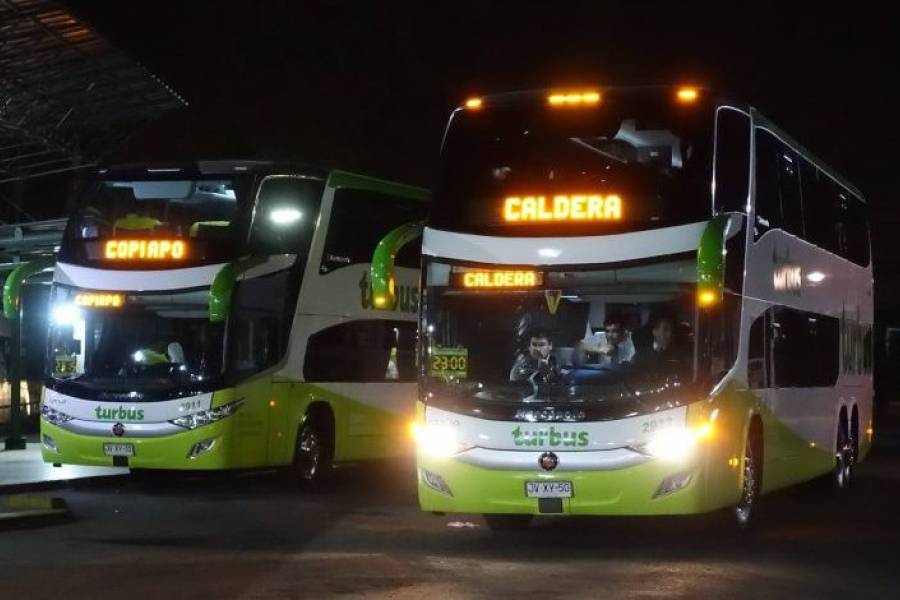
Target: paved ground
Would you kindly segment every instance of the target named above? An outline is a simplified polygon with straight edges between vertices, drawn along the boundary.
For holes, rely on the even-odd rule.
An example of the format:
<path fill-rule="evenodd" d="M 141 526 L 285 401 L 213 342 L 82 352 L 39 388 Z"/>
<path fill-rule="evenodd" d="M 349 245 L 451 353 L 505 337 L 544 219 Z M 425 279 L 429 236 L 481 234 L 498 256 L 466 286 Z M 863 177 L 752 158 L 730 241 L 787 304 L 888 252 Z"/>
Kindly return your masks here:
<path fill-rule="evenodd" d="M 5 486 L 21 485 L 77 479 L 87 477 L 97 477 L 126 474 L 129 469 L 111 468 L 83 467 L 66 465 L 57 468 L 43 462 L 39 443 L 32 442 L 27 444 L 25 450 L 19 450 L 5 451 L 0 444 L 0 494 Z"/>
<path fill-rule="evenodd" d="M 373 598 L 545 598 L 898 598 L 900 577 L 900 442 L 890 436 L 858 470 L 856 485 L 844 498 L 835 498 L 817 483 L 766 498 L 762 527 L 748 536 L 735 535 L 716 517 L 633 519 L 544 519 L 527 531 L 504 535 L 491 534 L 477 515 L 461 519 L 423 514 L 416 508 L 411 464 L 343 471 L 328 491 L 301 495 L 274 474 L 189 478 L 165 483 L 116 478 L 81 483 L 55 494 L 65 499 L 77 517 L 76 522 L 48 527 L 0 532 L 0 598 L 54 599 L 151 598 L 315 598 L 339 596 Z"/>

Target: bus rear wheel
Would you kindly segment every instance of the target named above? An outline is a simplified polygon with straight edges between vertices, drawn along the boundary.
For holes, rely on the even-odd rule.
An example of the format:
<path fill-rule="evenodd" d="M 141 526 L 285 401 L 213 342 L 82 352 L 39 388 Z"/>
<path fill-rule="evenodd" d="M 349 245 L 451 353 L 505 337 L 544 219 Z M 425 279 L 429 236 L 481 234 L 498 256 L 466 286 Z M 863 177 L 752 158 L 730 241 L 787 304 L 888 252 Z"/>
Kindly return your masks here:
<path fill-rule="evenodd" d="M 847 432 L 846 421 L 839 425 L 835 448 L 835 464 L 832 476 L 832 481 L 834 489 L 838 491 L 849 489 L 852 479 L 854 458 L 853 443 Z"/>
<path fill-rule="evenodd" d="M 327 426 L 324 419 L 318 419 L 313 416 L 308 416 L 301 425 L 297 435 L 293 464 L 293 470 L 296 481 L 302 488 L 311 489 L 320 485 L 330 471 L 332 457 L 331 448 L 332 433 Z"/>
<path fill-rule="evenodd" d="M 528 527 L 532 520 L 532 515 L 524 514 L 484 514 L 483 516 L 488 527 L 493 531 L 501 532 L 506 531 L 511 531 L 522 530 Z"/>

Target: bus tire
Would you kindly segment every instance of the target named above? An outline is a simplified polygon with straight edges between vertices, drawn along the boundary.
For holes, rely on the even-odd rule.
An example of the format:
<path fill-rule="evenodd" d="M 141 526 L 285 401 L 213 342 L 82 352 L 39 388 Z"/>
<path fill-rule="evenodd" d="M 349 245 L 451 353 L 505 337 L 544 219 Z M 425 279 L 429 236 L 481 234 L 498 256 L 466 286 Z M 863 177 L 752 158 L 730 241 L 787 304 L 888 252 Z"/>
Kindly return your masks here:
<path fill-rule="evenodd" d="M 293 460 L 293 474 L 300 487 L 304 489 L 312 489 L 320 486 L 327 478 L 331 470 L 334 442 L 334 425 L 329 410 L 310 410 L 298 429 Z"/>
<path fill-rule="evenodd" d="M 742 475 L 741 494 L 737 504 L 733 508 L 735 523 L 740 530 L 748 530 L 754 521 L 754 516 L 758 511 L 758 501 L 761 489 L 762 475 L 762 430 L 758 420 L 754 419 L 751 423 L 746 442 L 742 466 Z"/>
<path fill-rule="evenodd" d="M 848 431 L 848 422 L 846 412 L 842 411 L 840 415 L 838 428 L 835 445 L 835 464 L 832 473 L 832 484 L 834 491 L 839 492 L 847 489 L 850 487 L 852 476 L 853 458 L 852 443 Z"/>
<path fill-rule="evenodd" d="M 516 531 L 526 529 L 530 524 L 532 520 L 532 515 L 526 514 L 484 514 L 483 516 L 489 529 L 496 532 Z"/>

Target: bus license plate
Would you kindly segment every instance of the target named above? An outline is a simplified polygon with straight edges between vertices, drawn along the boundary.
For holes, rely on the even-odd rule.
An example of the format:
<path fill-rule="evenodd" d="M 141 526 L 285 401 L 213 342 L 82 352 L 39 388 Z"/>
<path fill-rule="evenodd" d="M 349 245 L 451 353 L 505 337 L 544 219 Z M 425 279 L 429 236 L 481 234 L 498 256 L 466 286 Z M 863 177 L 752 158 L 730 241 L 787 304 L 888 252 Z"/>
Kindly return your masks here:
<path fill-rule="evenodd" d="M 568 498 L 573 496 L 573 484 L 569 481 L 526 481 L 526 493 L 528 498 Z"/>
<path fill-rule="evenodd" d="M 134 444 L 122 444 L 108 443 L 103 445 L 103 451 L 106 456 L 124 456 L 129 457 L 134 456 Z"/>

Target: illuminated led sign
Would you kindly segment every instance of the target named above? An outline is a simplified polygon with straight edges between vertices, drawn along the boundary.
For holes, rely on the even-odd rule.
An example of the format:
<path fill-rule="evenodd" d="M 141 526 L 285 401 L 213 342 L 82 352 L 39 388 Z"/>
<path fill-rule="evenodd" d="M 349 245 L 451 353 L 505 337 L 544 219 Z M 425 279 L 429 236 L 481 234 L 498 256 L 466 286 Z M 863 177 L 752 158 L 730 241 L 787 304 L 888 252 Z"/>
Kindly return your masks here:
<path fill-rule="evenodd" d="M 618 195 L 586 194 L 576 194 L 568 195 L 558 194 L 551 196 L 538 195 L 532 196 L 510 196 L 505 199 L 503 207 L 503 220 L 509 223 L 564 222 L 617 221 L 622 220 L 623 208 L 622 200 Z"/>
<path fill-rule="evenodd" d="M 151 260 L 158 261 L 183 260 L 187 258 L 188 250 L 186 242 L 181 240 L 151 239 L 131 240 L 125 239 L 106 240 L 104 248 L 104 257 L 109 260 Z"/>
<path fill-rule="evenodd" d="M 542 273 L 535 271 L 527 271 L 512 270 L 508 271 L 470 271 L 458 273 L 454 273 L 456 287 L 473 289 L 478 288 L 532 288 L 542 285 Z"/>
<path fill-rule="evenodd" d="M 601 94 L 596 91 L 584 91 L 582 92 L 558 92 L 550 94 L 547 98 L 549 104 L 555 107 L 595 105 L 599 103 L 601 99 Z"/>
<path fill-rule="evenodd" d="M 79 293 L 75 295 L 75 304 L 79 306 L 90 308 L 118 308 L 123 306 L 125 302 L 125 298 L 124 294 L 116 293 Z"/>

